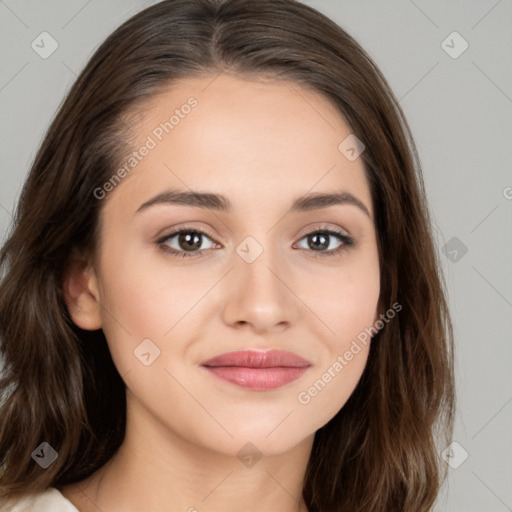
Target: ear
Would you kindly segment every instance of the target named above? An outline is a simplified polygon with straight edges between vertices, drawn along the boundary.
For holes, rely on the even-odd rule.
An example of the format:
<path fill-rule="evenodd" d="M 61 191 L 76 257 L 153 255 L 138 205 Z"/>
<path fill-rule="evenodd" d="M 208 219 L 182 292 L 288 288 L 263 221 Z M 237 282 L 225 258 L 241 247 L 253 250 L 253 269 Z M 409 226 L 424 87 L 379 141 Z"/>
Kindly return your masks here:
<path fill-rule="evenodd" d="M 81 328 L 87 330 L 96 330 L 102 327 L 101 309 L 98 290 L 97 276 L 91 264 L 85 260 L 74 256 L 63 274 L 62 287 L 65 301 L 71 317 L 76 325 Z"/>

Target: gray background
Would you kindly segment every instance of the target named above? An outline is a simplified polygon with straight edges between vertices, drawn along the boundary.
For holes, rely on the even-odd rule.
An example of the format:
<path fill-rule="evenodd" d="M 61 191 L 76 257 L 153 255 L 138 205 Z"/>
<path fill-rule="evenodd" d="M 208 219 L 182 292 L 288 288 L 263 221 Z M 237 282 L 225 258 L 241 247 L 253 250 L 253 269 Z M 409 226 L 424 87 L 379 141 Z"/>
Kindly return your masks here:
<path fill-rule="evenodd" d="M 305 2 L 332 18 L 358 40 L 383 71 L 404 110 L 418 146 L 446 280 L 455 329 L 457 359 L 458 410 L 455 437 L 457 444 L 445 458 L 450 464 L 449 482 L 438 508 L 443 511 L 512 511 L 512 334 L 512 180 L 510 148 L 512 144 L 512 4 L 510 0 L 432 1 L 393 0 L 387 1 L 312 0 Z M 70 85 L 98 45 L 119 24 L 152 2 L 132 0 L 45 0 L 0 0 L 0 105 L 1 125 L 0 178 L 0 235 L 5 236 L 19 191 L 42 137 Z M 43 60 L 30 45 L 45 30 L 59 43 L 56 52 Z M 456 30 L 470 46 L 454 59 L 463 47 L 463 40 L 449 35 Z"/>

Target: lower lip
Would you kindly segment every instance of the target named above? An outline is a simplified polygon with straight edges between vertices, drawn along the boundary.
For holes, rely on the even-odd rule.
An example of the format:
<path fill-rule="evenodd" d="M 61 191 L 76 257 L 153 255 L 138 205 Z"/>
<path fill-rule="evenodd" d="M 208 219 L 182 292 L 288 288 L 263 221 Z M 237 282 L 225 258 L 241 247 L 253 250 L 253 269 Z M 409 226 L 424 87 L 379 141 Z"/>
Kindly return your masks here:
<path fill-rule="evenodd" d="M 206 369 L 217 377 L 237 385 L 244 388 L 255 390 L 268 390 L 280 387 L 297 379 L 303 375 L 309 367 L 283 367 L 261 368 L 236 367 L 232 366 L 227 367 L 209 367 L 205 366 Z"/>

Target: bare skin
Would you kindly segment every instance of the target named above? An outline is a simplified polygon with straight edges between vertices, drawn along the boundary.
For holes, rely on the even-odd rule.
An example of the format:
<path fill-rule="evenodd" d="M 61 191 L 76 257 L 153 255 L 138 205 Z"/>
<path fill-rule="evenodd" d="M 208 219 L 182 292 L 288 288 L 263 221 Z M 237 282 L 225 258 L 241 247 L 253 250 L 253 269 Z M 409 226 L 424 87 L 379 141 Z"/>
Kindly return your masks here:
<path fill-rule="evenodd" d="M 361 157 L 351 162 L 337 147 L 352 131 L 331 103 L 321 95 L 287 82 L 268 82 L 222 74 L 179 81 L 165 94 L 153 99 L 137 127 L 136 150 L 151 136 L 158 143 L 103 201 L 101 239 L 95 260 L 73 262 L 63 287 L 74 322 L 84 329 L 104 329 L 115 364 L 127 387 L 127 437 L 116 455 L 104 467 L 83 481 L 62 487 L 61 492 L 82 512 L 238 511 L 293 512 L 308 510 L 302 498 L 302 486 L 316 431 L 336 415 L 353 391 L 365 368 L 370 344 L 360 346 L 361 350 L 338 372 L 331 370 L 338 356 L 345 354 L 358 334 L 379 319 L 380 272 L 371 196 Z M 246 349 L 291 351 L 311 362 L 303 376 L 276 389 L 258 392 L 218 379 L 200 366 L 201 362 L 222 353 Z M 222 194 L 233 204 L 230 212 L 181 204 L 157 203 L 137 211 L 142 204 L 171 189 Z M 302 211 L 290 211 L 293 200 L 308 194 L 342 192 L 353 195 L 362 205 L 350 202 Z M 154 130 L 193 95 L 198 104 L 158 141 Z M 161 241 L 176 227 L 206 232 L 199 240 L 201 255 L 180 243 L 179 234 Z M 147 367 L 134 354 L 134 350 L 148 338 L 161 352 Z M 249 467 L 238 454 L 244 445 L 262 458 Z M 308 233 L 322 232 L 326 246 L 317 250 Z M 324 231 L 334 229 L 354 239 L 353 246 Z M 320 379 L 327 384 L 317 393 L 307 391 Z M 250 264 L 243 254 L 258 256 Z M 299 393 L 311 399 L 306 403 L 298 399 Z"/>

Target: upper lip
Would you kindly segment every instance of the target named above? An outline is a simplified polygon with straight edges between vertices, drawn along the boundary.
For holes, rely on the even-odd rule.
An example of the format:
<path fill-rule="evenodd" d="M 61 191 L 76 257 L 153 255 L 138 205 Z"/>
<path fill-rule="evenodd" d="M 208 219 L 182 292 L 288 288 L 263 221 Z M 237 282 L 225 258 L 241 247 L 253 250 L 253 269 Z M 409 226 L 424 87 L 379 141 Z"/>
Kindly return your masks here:
<path fill-rule="evenodd" d="M 295 354 L 290 352 L 279 350 L 271 350 L 265 352 L 249 350 L 225 353 L 202 362 L 202 366 L 216 367 L 221 366 L 231 366 L 255 368 L 290 367 L 303 367 L 310 366 L 310 362 Z"/>

